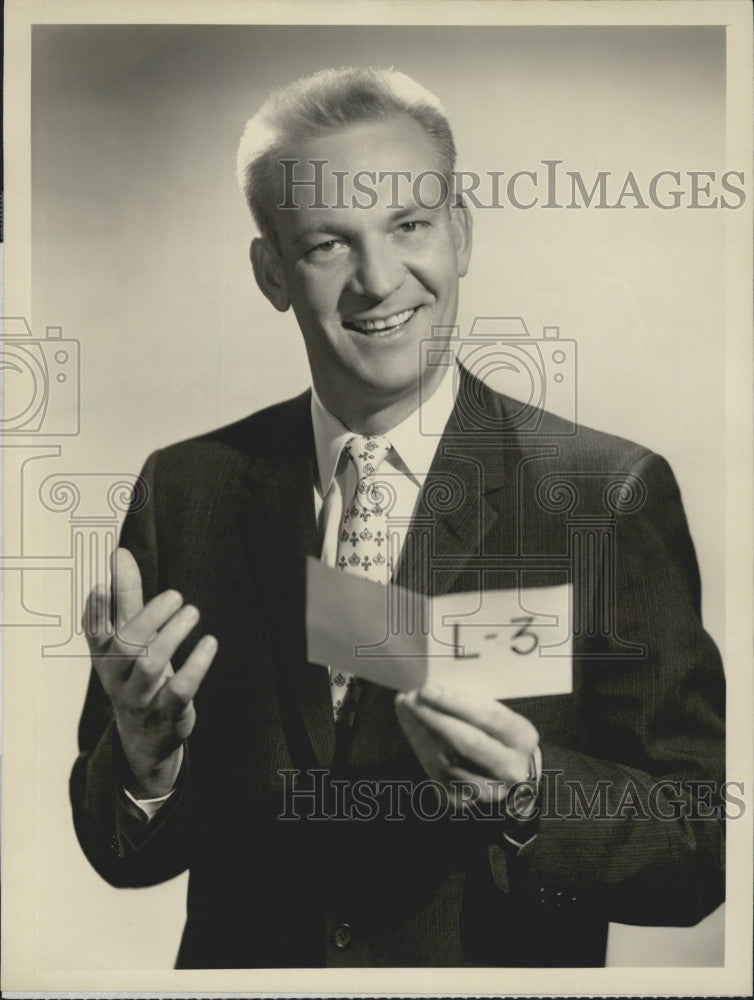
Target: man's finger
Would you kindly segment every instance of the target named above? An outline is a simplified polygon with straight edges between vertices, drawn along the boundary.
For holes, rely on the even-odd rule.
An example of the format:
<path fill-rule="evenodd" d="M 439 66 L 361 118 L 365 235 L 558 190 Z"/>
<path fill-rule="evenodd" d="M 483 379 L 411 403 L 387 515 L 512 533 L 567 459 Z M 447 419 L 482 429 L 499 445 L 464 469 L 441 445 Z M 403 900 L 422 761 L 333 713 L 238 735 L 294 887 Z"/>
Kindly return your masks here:
<path fill-rule="evenodd" d="M 126 622 L 118 631 L 115 642 L 126 654 L 134 644 L 141 645 L 148 643 L 181 607 L 183 598 L 176 590 L 168 590 L 159 594 L 150 601 L 133 617 Z"/>
<path fill-rule="evenodd" d="M 434 685 L 427 685 L 418 692 L 418 702 L 427 706 L 456 717 L 483 731 L 506 745 L 527 755 L 534 751 L 539 741 L 538 732 L 531 722 L 502 703 L 489 699 L 476 698 L 456 689 L 441 689 Z"/>
<path fill-rule="evenodd" d="M 198 610 L 193 605 L 185 605 L 171 617 L 155 637 L 149 642 L 147 656 L 135 658 L 132 672 L 128 683 L 130 692 L 133 697 L 141 700 L 151 698 L 159 684 L 169 661 L 182 641 L 187 637 L 198 621 L 200 616 Z"/>
<path fill-rule="evenodd" d="M 124 548 L 119 548 L 111 554 L 112 591 L 114 599 L 116 623 L 119 629 L 137 615 L 144 605 L 143 599 L 141 575 L 137 564 L 130 551 Z"/>
<path fill-rule="evenodd" d="M 463 766 L 456 753 L 449 744 L 433 733 L 411 709 L 404 697 L 399 696 L 396 702 L 396 715 L 401 726 L 424 770 L 429 777 L 443 786 L 447 795 L 457 802 L 494 801 L 499 800 L 501 789 L 504 797 L 505 783 Z"/>
<path fill-rule="evenodd" d="M 527 776 L 529 750 L 525 753 L 510 747 L 471 723 L 442 711 L 438 711 L 409 695 L 403 703 L 406 710 L 413 713 L 435 737 L 450 747 L 452 751 L 480 773 L 501 780 L 512 782 L 524 780 Z"/>
<path fill-rule="evenodd" d="M 433 777 L 438 777 L 437 766 L 442 760 L 442 755 L 449 747 L 432 731 L 427 727 L 414 711 L 412 711 L 405 696 L 400 695 L 396 698 L 395 705 L 396 715 L 405 735 L 409 740 L 426 771 Z"/>
<path fill-rule="evenodd" d="M 98 583 L 91 590 L 87 599 L 81 623 L 92 653 L 99 652 L 106 641 L 112 637 L 112 628 L 109 616 L 109 596 L 105 587 Z"/>
<path fill-rule="evenodd" d="M 173 712 L 179 712 L 192 701 L 210 666 L 218 649 L 218 643 L 215 637 L 210 635 L 205 635 L 198 643 L 179 671 L 167 682 L 160 693 L 160 697 Z"/>
<path fill-rule="evenodd" d="M 99 583 L 90 591 L 82 619 L 82 623 L 92 658 L 92 664 L 99 676 L 104 689 L 109 695 L 113 695 L 116 688 L 127 678 L 130 657 L 119 655 L 112 642 L 114 631 L 109 615 L 110 607 L 110 595 L 108 589 Z"/>

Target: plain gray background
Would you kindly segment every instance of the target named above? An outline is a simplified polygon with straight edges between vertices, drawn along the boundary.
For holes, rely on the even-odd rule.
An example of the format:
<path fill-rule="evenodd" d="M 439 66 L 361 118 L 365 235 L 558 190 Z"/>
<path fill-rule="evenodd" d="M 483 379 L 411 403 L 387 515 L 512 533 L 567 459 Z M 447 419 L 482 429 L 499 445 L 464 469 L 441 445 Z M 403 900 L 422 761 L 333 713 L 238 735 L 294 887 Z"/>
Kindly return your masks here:
<path fill-rule="evenodd" d="M 307 387 L 308 368 L 294 317 L 275 313 L 255 287 L 248 260 L 252 223 L 235 183 L 235 150 L 244 124 L 272 87 L 327 65 L 394 65 L 439 94 L 454 127 L 461 169 L 540 171 L 542 159 L 559 159 L 588 179 L 601 169 L 614 171 L 618 191 L 629 169 L 644 187 L 658 170 L 723 170 L 739 166 L 725 162 L 725 36 L 722 28 L 549 28 L 76 26 L 35 28 L 32 47 L 33 329 L 55 324 L 81 342 L 81 433 L 65 443 L 62 459 L 37 462 L 37 478 L 60 470 L 135 473 L 153 448 L 225 423 Z M 642 442 L 668 457 L 681 486 L 703 573 L 705 623 L 721 644 L 724 620 L 723 510 L 724 210 L 517 210 L 477 210 L 471 271 L 462 283 L 459 322 L 465 332 L 477 315 L 522 315 L 534 336 L 547 324 L 579 343 L 578 414 L 583 422 Z M 89 868 L 72 835 L 66 786 L 88 670 L 83 656 L 46 664 L 41 676 L 40 716 L 33 724 L 51 749 L 40 765 L 38 880 L 31 894 L 38 909 L 38 967 L 64 970 L 171 966 L 183 921 L 185 875 L 164 886 L 134 892 L 111 889 Z M 722 910 L 693 930 L 612 928 L 608 957 L 613 964 L 708 965 L 722 962 Z M 33 524 L 40 552 L 65 543 L 67 526 L 46 515 Z M 42 607 L 71 620 L 60 585 L 61 607 Z"/>

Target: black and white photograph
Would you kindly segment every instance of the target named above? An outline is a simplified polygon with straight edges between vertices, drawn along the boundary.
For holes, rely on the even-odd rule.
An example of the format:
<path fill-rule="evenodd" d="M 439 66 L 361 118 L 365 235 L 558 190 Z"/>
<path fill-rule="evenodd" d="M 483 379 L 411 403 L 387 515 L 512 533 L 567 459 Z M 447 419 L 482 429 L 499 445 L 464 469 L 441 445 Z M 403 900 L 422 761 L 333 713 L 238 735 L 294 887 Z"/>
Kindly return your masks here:
<path fill-rule="evenodd" d="M 751 991 L 752 573 L 751 14 L 745 3 L 408 3 L 14 2 L 6 5 L 4 274 L 2 307 L 3 995 L 11 996 L 432 994 L 735 995 Z"/>

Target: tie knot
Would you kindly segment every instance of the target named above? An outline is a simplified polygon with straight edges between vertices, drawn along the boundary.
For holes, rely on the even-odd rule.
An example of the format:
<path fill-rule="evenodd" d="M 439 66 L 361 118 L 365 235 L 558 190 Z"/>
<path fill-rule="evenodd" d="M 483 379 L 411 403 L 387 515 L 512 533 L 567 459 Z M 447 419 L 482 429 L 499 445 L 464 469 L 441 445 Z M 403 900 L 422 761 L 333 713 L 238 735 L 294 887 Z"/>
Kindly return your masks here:
<path fill-rule="evenodd" d="M 385 437 L 375 436 L 352 436 L 343 447 L 345 452 L 356 467 L 359 480 L 373 476 L 392 448 L 391 444 Z"/>

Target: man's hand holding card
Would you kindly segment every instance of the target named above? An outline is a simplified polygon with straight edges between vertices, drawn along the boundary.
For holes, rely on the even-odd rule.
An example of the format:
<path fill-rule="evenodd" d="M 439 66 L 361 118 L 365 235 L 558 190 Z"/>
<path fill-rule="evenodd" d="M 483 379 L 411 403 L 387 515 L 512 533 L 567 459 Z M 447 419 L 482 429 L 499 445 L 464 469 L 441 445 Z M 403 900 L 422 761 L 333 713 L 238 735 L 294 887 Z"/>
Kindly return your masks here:
<path fill-rule="evenodd" d="M 503 802 L 511 787 L 532 779 L 537 771 L 539 735 L 530 721 L 500 701 L 508 699 L 569 693 L 572 685 L 571 586 L 449 594 L 430 599 L 394 586 L 385 587 L 338 572 L 312 558 L 308 563 L 307 614 L 308 657 L 312 661 L 397 690 L 396 711 L 401 726 L 428 777 L 441 783 L 451 796 L 461 783 L 465 790 L 476 787 L 478 799 Z"/>

